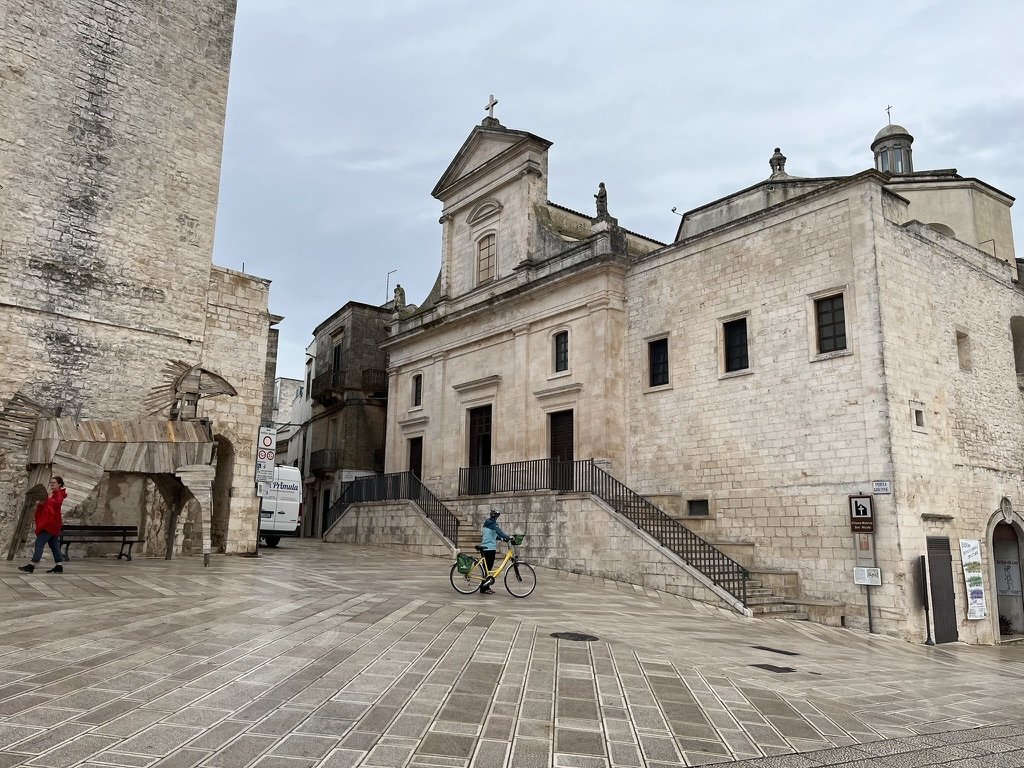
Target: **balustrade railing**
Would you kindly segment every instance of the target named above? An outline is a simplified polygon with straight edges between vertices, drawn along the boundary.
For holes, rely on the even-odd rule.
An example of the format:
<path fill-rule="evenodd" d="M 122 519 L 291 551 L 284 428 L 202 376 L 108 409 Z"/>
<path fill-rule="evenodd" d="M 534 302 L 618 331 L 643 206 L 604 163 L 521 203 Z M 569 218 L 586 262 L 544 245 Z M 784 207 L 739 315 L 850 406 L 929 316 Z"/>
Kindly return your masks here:
<path fill-rule="evenodd" d="M 750 578 L 747 569 L 646 499 L 597 466 L 592 460 L 576 461 L 562 461 L 554 458 L 459 469 L 459 495 L 475 495 L 542 490 L 591 493 L 704 575 L 746 606 L 746 582 Z"/>
<path fill-rule="evenodd" d="M 413 501 L 453 544 L 457 543 L 459 520 L 412 472 L 402 472 L 383 475 L 374 475 L 357 478 L 348 484 L 339 498 L 333 503 L 324 516 L 322 535 L 327 532 L 345 513 L 352 504 L 373 501 L 406 500 Z"/>

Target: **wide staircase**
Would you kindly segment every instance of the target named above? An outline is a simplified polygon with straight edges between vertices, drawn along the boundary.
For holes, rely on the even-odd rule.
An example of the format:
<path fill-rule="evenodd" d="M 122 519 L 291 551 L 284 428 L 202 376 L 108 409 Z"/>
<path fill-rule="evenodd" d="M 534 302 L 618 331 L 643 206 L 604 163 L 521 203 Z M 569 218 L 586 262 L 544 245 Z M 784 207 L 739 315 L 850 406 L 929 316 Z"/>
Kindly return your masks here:
<path fill-rule="evenodd" d="M 712 541 L 710 536 L 702 536 L 620 482 L 590 460 L 569 462 L 542 460 L 460 469 L 459 496 L 463 498 L 515 492 L 546 491 L 592 494 L 631 524 L 688 564 L 757 616 L 797 620 L 813 619 L 822 623 L 839 624 L 836 604 L 801 597 L 798 572 L 757 567 L 753 545 Z M 424 514 L 458 550 L 472 552 L 480 538 L 480 521 L 457 511 L 460 504 L 445 505 L 411 472 L 403 472 L 359 478 L 347 485 L 343 493 L 325 515 L 323 533 L 327 532 L 352 504 L 374 501 L 411 500 Z"/>

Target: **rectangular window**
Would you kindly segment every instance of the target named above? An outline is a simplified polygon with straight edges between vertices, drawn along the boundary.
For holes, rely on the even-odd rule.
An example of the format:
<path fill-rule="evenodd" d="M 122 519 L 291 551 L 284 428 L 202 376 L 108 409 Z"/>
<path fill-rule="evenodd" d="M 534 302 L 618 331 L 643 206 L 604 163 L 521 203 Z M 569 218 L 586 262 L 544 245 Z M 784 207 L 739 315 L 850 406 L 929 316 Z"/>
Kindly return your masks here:
<path fill-rule="evenodd" d="M 745 317 L 723 323 L 723 333 L 725 373 L 749 369 L 747 330 L 747 321 Z"/>
<path fill-rule="evenodd" d="M 413 376 L 412 383 L 412 405 L 415 407 L 422 405 L 422 374 L 417 374 Z"/>
<path fill-rule="evenodd" d="M 654 387 L 669 384 L 668 338 L 663 338 L 649 342 L 649 386 Z"/>
<path fill-rule="evenodd" d="M 815 308 L 819 354 L 843 350 L 847 348 L 845 328 L 845 315 L 843 294 L 831 296 L 815 300 Z"/>
<path fill-rule="evenodd" d="M 554 368 L 555 372 L 567 371 L 569 367 L 569 335 L 567 331 L 558 332 L 554 337 Z"/>
<path fill-rule="evenodd" d="M 957 331 L 955 333 L 959 366 L 961 370 L 970 371 L 972 366 L 970 340 L 967 332 Z"/>
<path fill-rule="evenodd" d="M 332 362 L 332 370 L 337 371 L 341 370 L 342 365 L 343 351 L 342 343 L 335 343 L 333 347 Z"/>
<path fill-rule="evenodd" d="M 481 284 L 491 281 L 495 278 L 496 270 L 496 236 L 492 234 L 486 236 L 479 241 L 478 246 L 478 283 Z"/>

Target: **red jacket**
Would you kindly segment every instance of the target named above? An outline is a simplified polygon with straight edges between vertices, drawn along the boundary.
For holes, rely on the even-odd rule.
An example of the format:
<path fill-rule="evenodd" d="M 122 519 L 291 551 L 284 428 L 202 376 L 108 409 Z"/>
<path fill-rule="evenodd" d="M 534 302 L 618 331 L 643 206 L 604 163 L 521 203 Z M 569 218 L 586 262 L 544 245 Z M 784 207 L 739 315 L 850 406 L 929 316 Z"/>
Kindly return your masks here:
<path fill-rule="evenodd" d="M 37 504 L 35 512 L 35 527 L 37 536 L 44 532 L 54 535 L 59 536 L 62 530 L 61 505 L 67 494 L 64 488 L 57 488 L 53 494 Z"/>

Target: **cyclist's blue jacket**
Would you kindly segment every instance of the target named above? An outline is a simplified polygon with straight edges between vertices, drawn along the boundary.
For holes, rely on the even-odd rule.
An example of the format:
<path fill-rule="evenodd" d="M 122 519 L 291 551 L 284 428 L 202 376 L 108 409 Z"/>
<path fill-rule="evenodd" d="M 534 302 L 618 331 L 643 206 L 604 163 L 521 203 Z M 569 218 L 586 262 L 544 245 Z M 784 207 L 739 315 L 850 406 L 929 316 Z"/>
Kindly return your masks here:
<path fill-rule="evenodd" d="M 483 523 L 483 528 L 481 548 L 484 550 L 495 550 L 497 539 L 506 540 L 512 538 L 502 530 L 495 519 L 489 518 Z"/>

